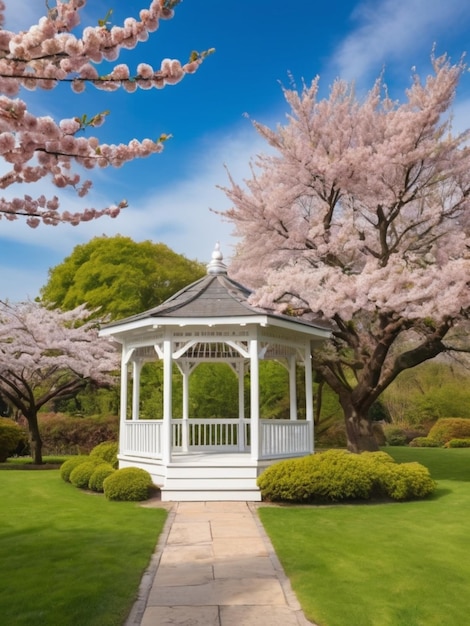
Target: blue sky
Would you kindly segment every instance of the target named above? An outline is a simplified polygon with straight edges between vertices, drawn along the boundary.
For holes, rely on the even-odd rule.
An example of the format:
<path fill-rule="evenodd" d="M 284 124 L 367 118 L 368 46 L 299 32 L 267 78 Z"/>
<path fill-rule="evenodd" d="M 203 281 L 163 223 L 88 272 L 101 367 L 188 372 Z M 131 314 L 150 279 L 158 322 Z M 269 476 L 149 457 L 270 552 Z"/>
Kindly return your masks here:
<path fill-rule="evenodd" d="M 238 181 L 249 176 L 249 158 L 266 149 L 246 116 L 272 126 L 284 122 L 287 110 L 279 84 L 289 85 L 290 74 L 298 85 L 320 74 L 322 96 L 327 96 L 330 85 L 337 76 L 356 82 L 358 93 L 370 88 L 382 69 L 392 97 L 403 99 L 413 65 L 422 76 L 429 72 L 429 56 L 434 43 L 438 54 L 447 52 L 455 62 L 470 49 L 470 6 L 467 0 L 339 0 L 335 2 L 270 0 L 185 0 L 177 7 L 175 18 L 162 24 L 149 41 L 119 58 L 133 69 L 143 60 L 158 68 L 163 57 L 187 59 L 192 50 L 216 49 L 195 75 L 188 77 L 176 86 L 134 94 L 118 93 L 106 94 L 89 87 L 85 94 L 75 95 L 64 85 L 51 92 L 26 92 L 21 95 L 34 113 L 62 118 L 108 110 L 112 111 L 103 127 L 92 132 L 104 141 L 117 143 L 169 133 L 173 135 L 162 154 L 114 169 L 92 171 L 93 191 L 86 199 L 62 196 L 62 210 L 94 205 L 97 209 L 126 197 L 130 206 L 116 219 L 103 218 L 77 227 L 67 226 L 29 228 L 21 219 L 14 222 L 0 221 L 0 298 L 14 301 L 36 297 L 48 278 L 48 269 L 62 262 L 75 246 L 96 236 L 122 234 L 139 241 L 149 240 L 161 242 L 192 259 L 208 262 L 216 240 L 228 261 L 235 241 L 231 236 L 231 226 L 209 210 L 225 210 L 230 203 L 216 186 L 227 184 L 226 166 Z M 126 15 L 137 15 L 146 0 L 90 0 L 83 15 L 83 22 L 94 24 L 113 7 L 112 23 L 119 24 Z M 6 28 L 13 30 L 26 29 L 44 13 L 44 0 L 7 0 Z M 454 111 L 456 127 L 460 130 L 469 127 L 470 97 L 470 72 L 462 80 Z M 42 182 L 39 188 L 14 189 L 15 194 L 54 194 L 54 189 Z"/>

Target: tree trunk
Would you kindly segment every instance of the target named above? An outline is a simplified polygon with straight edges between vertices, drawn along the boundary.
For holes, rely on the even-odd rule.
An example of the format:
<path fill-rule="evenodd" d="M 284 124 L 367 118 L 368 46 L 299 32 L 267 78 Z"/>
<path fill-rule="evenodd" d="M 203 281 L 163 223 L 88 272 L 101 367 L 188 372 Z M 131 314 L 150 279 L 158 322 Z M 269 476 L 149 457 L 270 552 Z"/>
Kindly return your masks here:
<path fill-rule="evenodd" d="M 347 442 L 347 447 L 350 452 L 359 453 L 366 451 L 377 451 L 379 447 L 373 431 L 372 422 L 367 417 L 362 415 L 349 403 L 345 407 L 342 402 L 345 419 Z"/>
<path fill-rule="evenodd" d="M 39 464 L 39 465 L 43 463 L 42 454 L 42 440 L 40 435 L 37 414 L 36 412 L 25 415 L 28 423 L 29 437 L 30 448 L 32 459 L 34 464 Z"/>

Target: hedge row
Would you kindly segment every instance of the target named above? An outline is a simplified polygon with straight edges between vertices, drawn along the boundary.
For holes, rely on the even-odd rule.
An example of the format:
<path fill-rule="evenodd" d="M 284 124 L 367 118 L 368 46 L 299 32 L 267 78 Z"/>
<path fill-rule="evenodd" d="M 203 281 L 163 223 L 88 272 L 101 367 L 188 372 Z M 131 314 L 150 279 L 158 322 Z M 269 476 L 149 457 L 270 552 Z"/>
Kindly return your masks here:
<path fill-rule="evenodd" d="M 412 440 L 409 444 L 413 447 L 470 447 L 465 442 L 470 439 L 470 419 L 460 418 L 442 418 L 437 420 L 428 433 L 427 437 L 418 437 Z"/>
<path fill-rule="evenodd" d="M 102 441 L 118 441 L 119 421 L 117 416 L 99 417 L 72 417 L 62 414 L 39 414 L 39 427 L 43 444 L 43 454 L 54 455 L 87 454 Z"/>
<path fill-rule="evenodd" d="M 15 452 L 20 445 L 26 445 L 26 435 L 24 429 L 19 426 L 11 419 L 3 417 L 0 417 L 0 462 L 5 462 L 11 454 L 15 453 Z"/>
<path fill-rule="evenodd" d="M 117 445 L 113 442 L 106 442 L 100 444 L 93 449 L 89 455 L 79 455 L 72 457 L 63 463 L 60 469 L 60 474 L 62 479 L 81 489 L 87 489 L 104 494 L 109 500 L 132 501 L 141 501 L 147 499 L 153 486 L 150 474 L 144 470 L 137 468 L 129 468 L 117 469 Z"/>
<path fill-rule="evenodd" d="M 432 479 L 427 468 L 418 463 L 397 464 L 392 457 L 384 452 L 363 453 L 359 455 L 342 450 L 331 450 L 301 458 L 285 460 L 268 467 L 257 479 L 264 500 L 295 502 L 336 502 L 390 498 L 399 501 L 421 498 L 428 496 L 436 489 L 436 484 Z"/>

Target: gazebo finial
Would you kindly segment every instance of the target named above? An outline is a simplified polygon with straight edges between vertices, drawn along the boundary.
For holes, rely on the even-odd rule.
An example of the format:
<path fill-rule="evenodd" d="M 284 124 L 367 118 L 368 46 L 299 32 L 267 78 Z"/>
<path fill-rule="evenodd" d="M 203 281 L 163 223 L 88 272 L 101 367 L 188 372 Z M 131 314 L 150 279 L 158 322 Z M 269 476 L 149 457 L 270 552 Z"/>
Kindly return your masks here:
<path fill-rule="evenodd" d="M 219 242 L 217 242 L 213 251 L 210 263 L 207 266 L 207 273 L 211 275 L 227 274 L 227 268 L 223 261 L 223 256 L 220 250 L 220 246 Z"/>

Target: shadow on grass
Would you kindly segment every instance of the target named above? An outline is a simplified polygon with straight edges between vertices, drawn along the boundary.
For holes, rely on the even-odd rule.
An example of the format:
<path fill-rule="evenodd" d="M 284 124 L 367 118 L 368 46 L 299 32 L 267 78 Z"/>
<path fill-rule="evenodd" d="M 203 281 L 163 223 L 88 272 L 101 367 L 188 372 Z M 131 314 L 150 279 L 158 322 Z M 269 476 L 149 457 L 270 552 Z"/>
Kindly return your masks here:
<path fill-rule="evenodd" d="M 454 492 L 450 489 L 441 487 L 438 487 L 433 494 L 426 498 L 428 500 L 438 500 L 442 498 L 446 497 L 452 494 Z"/>

